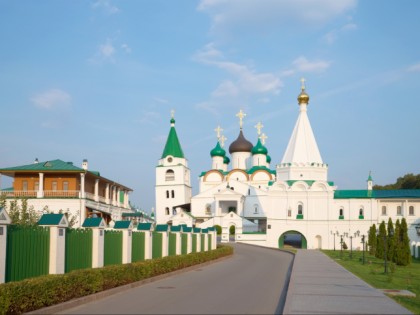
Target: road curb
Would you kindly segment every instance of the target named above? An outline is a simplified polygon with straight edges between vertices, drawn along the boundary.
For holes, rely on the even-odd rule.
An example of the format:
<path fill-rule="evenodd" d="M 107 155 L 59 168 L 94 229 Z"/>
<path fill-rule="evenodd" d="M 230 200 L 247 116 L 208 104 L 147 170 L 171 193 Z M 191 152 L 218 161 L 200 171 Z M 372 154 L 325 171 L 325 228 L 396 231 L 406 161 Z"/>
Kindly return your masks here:
<path fill-rule="evenodd" d="M 234 254 L 233 254 L 203 263 L 181 269 L 153 277 L 114 288 L 71 300 L 69 301 L 39 309 L 26 313 L 24 314 L 55 314 L 59 312 L 64 311 L 68 309 L 76 307 L 82 304 L 102 299 L 106 297 L 126 291 L 130 289 L 134 288 L 163 279 L 197 269 L 204 267 L 211 264 L 232 258 Z"/>

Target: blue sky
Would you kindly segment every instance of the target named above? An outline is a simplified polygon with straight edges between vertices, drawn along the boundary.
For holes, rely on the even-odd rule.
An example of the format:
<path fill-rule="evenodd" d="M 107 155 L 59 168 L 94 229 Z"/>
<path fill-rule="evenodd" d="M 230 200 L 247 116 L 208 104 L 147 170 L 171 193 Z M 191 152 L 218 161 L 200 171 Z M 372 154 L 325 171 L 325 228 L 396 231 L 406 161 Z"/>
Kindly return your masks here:
<path fill-rule="evenodd" d="M 136 1 L 98 0 L 86 1 L 26 0 L 0 1 L 0 98 L 1 126 L 0 167 L 30 164 L 36 157 L 41 161 L 60 159 L 80 165 L 86 157 L 91 169 L 132 188 L 131 201 L 148 212 L 154 205 L 155 166 L 161 155 L 169 129 L 170 110 L 175 109 L 176 128 L 192 173 L 193 191 L 197 192 L 199 174 L 211 167 L 210 151 L 216 144 L 215 128 L 220 125 L 224 130 L 228 145 L 237 138 L 239 125 L 235 114 L 241 109 L 245 110 L 244 132 L 247 139 L 255 144 L 257 136 L 254 126 L 260 120 L 263 124 L 273 169 L 281 160 L 298 115 L 297 95 L 300 91 L 300 78 L 305 76 L 307 91 L 311 98 L 308 113 L 323 160 L 329 164 L 329 178 L 341 189 L 364 189 L 370 169 L 376 184 L 386 184 L 407 173 L 420 173 L 420 134 L 418 93 L 420 84 L 420 1 L 295 0 L 291 1 L 268 0 Z M 11 180 L 2 176 L 2 188 L 10 186 Z"/>

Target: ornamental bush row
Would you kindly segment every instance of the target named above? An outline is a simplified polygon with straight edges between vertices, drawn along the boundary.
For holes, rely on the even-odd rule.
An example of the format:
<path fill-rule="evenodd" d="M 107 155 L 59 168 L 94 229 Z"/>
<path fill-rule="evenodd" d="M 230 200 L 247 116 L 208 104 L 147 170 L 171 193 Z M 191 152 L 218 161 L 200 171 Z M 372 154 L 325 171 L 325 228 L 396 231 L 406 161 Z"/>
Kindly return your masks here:
<path fill-rule="evenodd" d="M 0 314 L 20 314 L 67 301 L 102 291 L 131 283 L 205 262 L 233 254 L 233 248 L 228 246 L 218 246 L 217 249 L 209 251 L 176 256 L 170 256 L 162 258 L 121 265 L 113 265 L 95 269 L 76 270 L 66 274 L 60 275 L 47 275 L 15 282 L 11 282 L 0 285 Z"/>

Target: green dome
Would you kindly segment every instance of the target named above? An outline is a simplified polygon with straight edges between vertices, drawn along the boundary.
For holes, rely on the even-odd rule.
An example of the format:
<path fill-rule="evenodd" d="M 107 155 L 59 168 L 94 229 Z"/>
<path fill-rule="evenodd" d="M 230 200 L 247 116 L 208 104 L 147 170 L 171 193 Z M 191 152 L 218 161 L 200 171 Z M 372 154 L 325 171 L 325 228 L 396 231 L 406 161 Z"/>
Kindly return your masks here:
<path fill-rule="evenodd" d="M 225 156 L 224 159 L 224 164 L 229 164 L 230 162 L 230 161 L 229 157 Z"/>
<path fill-rule="evenodd" d="M 265 156 L 268 152 L 267 148 L 263 145 L 261 143 L 260 139 L 258 139 L 257 145 L 253 147 L 251 153 L 252 151 L 252 155 L 259 154 L 265 154 Z"/>
<path fill-rule="evenodd" d="M 217 142 L 216 147 L 213 149 L 212 149 L 210 153 L 211 157 L 219 156 L 220 157 L 225 157 L 226 153 L 226 151 L 221 147 L 219 142 Z"/>
<path fill-rule="evenodd" d="M 268 154 L 266 157 L 266 161 L 267 163 L 271 163 L 271 158 Z"/>

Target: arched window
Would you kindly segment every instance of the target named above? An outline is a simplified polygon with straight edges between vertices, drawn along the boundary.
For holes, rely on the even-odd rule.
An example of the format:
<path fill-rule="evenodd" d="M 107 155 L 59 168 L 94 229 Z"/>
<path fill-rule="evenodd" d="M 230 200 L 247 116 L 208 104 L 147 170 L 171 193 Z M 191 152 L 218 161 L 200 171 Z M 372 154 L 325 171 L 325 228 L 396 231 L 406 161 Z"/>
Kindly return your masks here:
<path fill-rule="evenodd" d="M 397 215 L 402 215 L 402 207 L 401 206 L 397 206 Z"/>
<path fill-rule="evenodd" d="M 387 215 L 387 210 L 386 206 L 382 206 L 382 215 Z"/>
<path fill-rule="evenodd" d="M 414 206 L 410 206 L 409 209 L 409 215 L 414 215 Z"/>
<path fill-rule="evenodd" d="M 169 213 L 169 209 L 167 206 L 165 209 L 165 214 L 167 215 L 171 214 Z"/>
<path fill-rule="evenodd" d="M 166 193 L 166 198 L 168 199 L 170 195 L 169 190 L 167 190 Z"/>
<path fill-rule="evenodd" d="M 176 215 L 177 213 L 177 212 L 176 208 L 173 208 L 172 211 L 173 211 L 173 215 Z"/>
<path fill-rule="evenodd" d="M 300 204 L 298 206 L 298 214 L 301 215 L 303 214 L 303 206 L 304 205 Z"/>
<path fill-rule="evenodd" d="M 173 170 L 171 169 L 170 169 L 166 171 L 165 178 L 166 181 L 174 181 L 175 179 L 175 175 Z"/>
<path fill-rule="evenodd" d="M 339 211 L 339 216 L 344 216 L 344 211 L 342 207 Z"/>
<path fill-rule="evenodd" d="M 175 198 L 175 193 L 173 189 L 171 192 L 172 198 Z"/>
<path fill-rule="evenodd" d="M 258 206 L 256 203 L 254 206 L 254 214 L 258 214 Z"/>
<path fill-rule="evenodd" d="M 359 217 L 363 217 L 364 215 L 364 209 L 361 207 L 359 210 Z"/>

